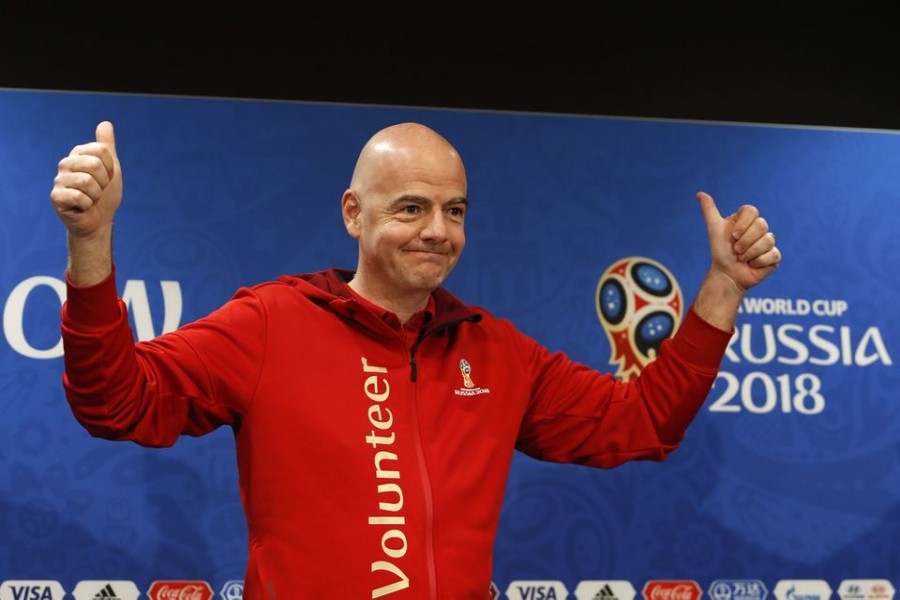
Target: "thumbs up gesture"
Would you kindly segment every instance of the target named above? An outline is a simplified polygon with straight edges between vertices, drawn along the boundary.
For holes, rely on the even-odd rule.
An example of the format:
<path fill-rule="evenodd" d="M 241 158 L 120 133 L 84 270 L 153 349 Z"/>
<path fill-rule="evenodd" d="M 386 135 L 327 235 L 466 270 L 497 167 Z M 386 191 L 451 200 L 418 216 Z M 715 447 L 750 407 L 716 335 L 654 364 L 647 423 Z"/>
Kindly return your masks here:
<path fill-rule="evenodd" d="M 116 152 L 113 124 L 104 120 L 96 126 L 95 141 L 75 146 L 68 155 L 58 163 L 58 170 L 50 196 L 53 206 L 68 232 L 69 259 L 67 269 L 67 276 L 72 284 L 84 286 L 93 285 L 105 279 L 112 271 L 112 228 L 114 215 L 122 200 L 122 172 Z"/>
<path fill-rule="evenodd" d="M 122 200 L 122 176 L 120 164 L 116 153 L 114 127 L 108 120 L 97 124 L 95 133 L 96 141 L 75 146 L 68 155 L 58 163 L 58 170 L 50 196 L 54 208 L 67 229 L 70 238 L 91 238 L 110 235 L 114 215 Z"/>
<path fill-rule="evenodd" d="M 708 271 L 693 303 L 696 314 L 709 323 L 724 330 L 730 330 L 734 327 L 741 303 L 748 290 L 762 281 L 774 271 L 782 260 L 782 255 L 775 243 L 775 237 L 766 221 L 755 206 L 744 204 L 737 211 L 725 217 L 721 215 L 712 196 L 700 191 L 697 195 L 706 225 L 709 241 L 711 260 Z"/>
<path fill-rule="evenodd" d="M 742 293 L 764 280 L 778 265 L 782 258 L 780 250 L 775 246 L 775 236 L 769 229 L 768 223 L 760 214 L 758 209 L 751 205 L 743 205 L 734 213 L 724 218 L 720 213 L 713 198 L 705 192 L 698 192 L 697 195 L 706 224 L 709 239 L 711 255 L 711 269 L 729 277 Z"/>

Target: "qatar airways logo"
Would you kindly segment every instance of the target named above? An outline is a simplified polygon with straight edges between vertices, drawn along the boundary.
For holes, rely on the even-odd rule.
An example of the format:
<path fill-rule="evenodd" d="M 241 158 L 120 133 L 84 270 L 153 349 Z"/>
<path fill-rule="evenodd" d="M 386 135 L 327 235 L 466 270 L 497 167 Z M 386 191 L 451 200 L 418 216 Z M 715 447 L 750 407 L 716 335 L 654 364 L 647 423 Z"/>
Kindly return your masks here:
<path fill-rule="evenodd" d="M 3 330 L 7 343 L 17 353 L 28 358 L 39 359 L 55 359 L 63 356 L 62 338 L 59 334 L 59 312 L 66 297 L 66 285 L 63 279 L 47 276 L 34 276 L 26 279 L 12 288 L 7 297 L 3 309 Z M 179 325 L 182 315 L 182 296 L 180 284 L 176 281 L 163 280 L 159 282 L 163 312 L 161 327 L 157 329 L 152 320 L 147 283 L 143 280 L 127 280 L 121 295 L 133 322 L 135 335 L 138 340 L 149 340 L 159 334 L 175 330 Z M 54 318 L 35 318 L 30 315 L 49 315 Z"/>

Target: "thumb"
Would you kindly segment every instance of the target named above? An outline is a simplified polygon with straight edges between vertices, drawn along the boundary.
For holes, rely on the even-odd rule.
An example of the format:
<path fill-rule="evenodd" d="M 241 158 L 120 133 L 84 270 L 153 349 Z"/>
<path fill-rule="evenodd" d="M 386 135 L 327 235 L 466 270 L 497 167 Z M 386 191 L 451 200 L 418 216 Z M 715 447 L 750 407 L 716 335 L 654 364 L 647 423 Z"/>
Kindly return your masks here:
<path fill-rule="evenodd" d="M 696 195 L 700 202 L 702 212 L 707 225 L 711 225 L 722 218 L 712 197 L 707 193 L 700 191 Z"/>
<path fill-rule="evenodd" d="M 115 137 L 113 125 L 110 121 L 102 121 L 97 126 L 95 131 L 96 141 L 107 145 L 111 151 L 115 154 Z"/>
<path fill-rule="evenodd" d="M 723 218 L 719 211 L 713 198 L 708 194 L 701 191 L 696 194 L 700 202 L 701 209 L 706 224 L 708 235 L 712 238 L 723 224 Z M 733 215 L 730 215 L 726 220 L 733 219 Z"/>
<path fill-rule="evenodd" d="M 97 126 L 95 131 L 96 141 L 105 145 L 108 149 L 112 158 L 112 164 L 106 165 L 110 179 L 112 179 L 119 168 L 119 163 L 115 146 L 115 137 L 113 124 L 108 121 L 102 121 Z"/>

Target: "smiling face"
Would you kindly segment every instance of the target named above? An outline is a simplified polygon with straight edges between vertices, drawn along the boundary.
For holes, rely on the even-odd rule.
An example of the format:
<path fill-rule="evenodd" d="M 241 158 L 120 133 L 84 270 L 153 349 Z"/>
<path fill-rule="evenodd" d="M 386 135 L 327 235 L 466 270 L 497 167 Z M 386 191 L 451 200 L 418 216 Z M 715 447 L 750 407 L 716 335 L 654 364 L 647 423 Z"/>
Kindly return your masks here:
<path fill-rule="evenodd" d="M 464 166 L 455 149 L 439 134 L 421 125 L 406 123 L 384 129 L 371 138 L 360 155 L 350 186 L 342 198 L 342 211 L 347 232 L 359 242 L 359 260 L 353 286 L 365 296 L 384 305 L 406 302 L 406 298 L 422 299 L 442 283 L 454 268 L 465 244 L 464 224 L 467 186 Z"/>

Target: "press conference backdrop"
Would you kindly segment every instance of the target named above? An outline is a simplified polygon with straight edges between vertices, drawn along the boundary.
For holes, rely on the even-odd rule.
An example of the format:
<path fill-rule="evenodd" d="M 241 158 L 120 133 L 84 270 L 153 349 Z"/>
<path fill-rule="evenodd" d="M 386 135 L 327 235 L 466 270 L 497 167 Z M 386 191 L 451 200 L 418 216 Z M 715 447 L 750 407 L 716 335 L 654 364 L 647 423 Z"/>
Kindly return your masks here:
<path fill-rule="evenodd" d="M 100 597 L 108 582 L 133 591 L 106 592 L 106 597 L 158 594 L 159 582 L 200 582 L 206 596 L 239 598 L 248 537 L 239 498 L 232 434 L 227 428 L 159 450 L 91 438 L 75 421 L 63 395 L 59 311 L 65 292 L 66 235 L 48 199 L 57 163 L 74 145 L 91 139 L 97 121 L 114 121 L 126 189 L 114 235 L 119 289 L 130 305 L 135 338 L 145 339 L 207 314 L 242 285 L 331 266 L 355 267 L 355 244 L 343 229 L 338 205 L 361 145 L 379 128 L 400 121 L 420 121 L 443 133 L 462 153 L 469 175 L 468 247 L 446 286 L 466 302 L 490 308 L 555 351 L 626 378 L 677 324 L 709 265 L 706 232 L 695 193 L 709 191 L 725 214 L 748 202 L 761 208 L 785 257 L 782 267 L 746 298 L 734 338 L 708 401 L 681 447 L 664 462 L 633 462 L 611 470 L 542 463 L 520 455 L 514 460 L 495 548 L 494 593 L 505 598 L 619 598 L 749 600 L 767 597 L 889 599 L 900 579 L 900 379 L 895 362 L 900 351 L 900 138 L 895 132 L 310 103 L 0 90 L 0 307 L 3 311 L 0 363 L 0 574 L 2 597 Z"/>

